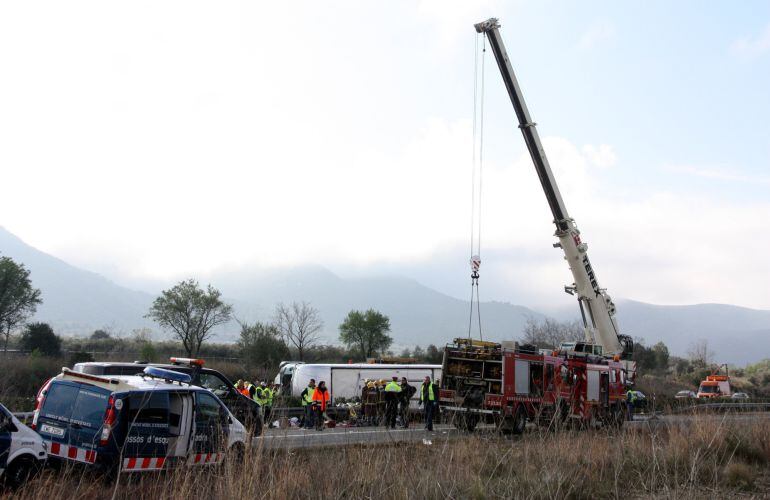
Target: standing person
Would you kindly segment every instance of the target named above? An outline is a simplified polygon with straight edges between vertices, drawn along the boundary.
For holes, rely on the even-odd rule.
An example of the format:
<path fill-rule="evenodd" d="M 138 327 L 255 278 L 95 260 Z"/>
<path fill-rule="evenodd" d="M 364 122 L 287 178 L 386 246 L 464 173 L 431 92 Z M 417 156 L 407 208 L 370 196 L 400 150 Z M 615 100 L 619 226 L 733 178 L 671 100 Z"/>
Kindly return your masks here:
<path fill-rule="evenodd" d="M 378 415 L 379 393 L 375 381 L 371 380 L 367 380 L 366 385 L 364 388 L 363 405 L 366 424 L 376 426 L 379 422 Z"/>
<path fill-rule="evenodd" d="M 315 422 L 317 431 L 322 431 L 324 423 L 324 414 L 326 410 L 327 404 L 330 398 L 330 395 L 326 387 L 325 381 L 320 381 L 317 388 L 314 390 L 312 398 L 313 405 L 315 409 Z"/>
<path fill-rule="evenodd" d="M 627 417 L 628 421 L 633 421 L 634 405 L 635 407 L 636 397 L 635 392 L 629 389 L 626 395 Z"/>
<path fill-rule="evenodd" d="M 316 384 L 314 379 L 310 379 L 308 386 L 301 392 L 301 403 L 304 410 L 304 418 L 303 427 L 309 429 L 313 427 L 313 395 L 316 388 Z"/>
<path fill-rule="evenodd" d="M 262 390 L 264 417 L 267 423 L 268 428 L 272 428 L 272 423 L 271 419 L 272 415 L 272 410 L 274 394 L 272 388 L 264 382 L 262 382 Z"/>
<path fill-rule="evenodd" d="M 398 376 L 393 376 L 391 381 L 387 383 L 384 390 L 386 407 L 385 411 L 386 413 L 386 427 L 393 429 L 395 429 L 396 416 L 398 411 L 398 406 L 400 394 L 402 390 L 400 385 L 398 383 Z"/>
<path fill-rule="evenodd" d="M 387 382 L 384 380 L 380 380 L 376 382 L 377 396 L 377 417 L 378 423 L 386 423 L 386 401 L 385 397 L 384 388 Z"/>
<path fill-rule="evenodd" d="M 399 401 L 399 412 L 403 428 L 408 428 L 409 424 L 409 413 L 410 401 L 416 391 L 415 387 L 409 384 L 406 377 L 402 377 L 400 386 L 401 390 Z"/>
<path fill-rule="evenodd" d="M 429 431 L 433 431 L 433 422 L 434 414 L 438 405 L 438 388 L 436 384 L 431 382 L 430 377 L 426 376 L 420 388 L 420 398 L 419 405 L 425 404 L 425 429 Z"/>

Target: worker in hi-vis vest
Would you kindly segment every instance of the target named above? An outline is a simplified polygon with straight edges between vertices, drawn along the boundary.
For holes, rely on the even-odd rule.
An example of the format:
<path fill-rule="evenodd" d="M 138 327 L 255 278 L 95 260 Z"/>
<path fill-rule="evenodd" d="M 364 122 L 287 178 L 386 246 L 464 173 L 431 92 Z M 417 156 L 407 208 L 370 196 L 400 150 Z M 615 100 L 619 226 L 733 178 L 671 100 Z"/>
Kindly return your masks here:
<path fill-rule="evenodd" d="M 426 376 L 420 390 L 419 405 L 425 405 L 425 429 L 429 431 L 433 431 L 433 421 L 434 415 L 438 407 L 438 388 L 436 384 L 432 382 L 429 376 Z"/>
<path fill-rule="evenodd" d="M 391 381 L 386 384 L 384 391 L 386 406 L 386 427 L 393 429 L 395 429 L 396 418 L 398 410 L 399 397 L 402 389 L 398 382 L 398 376 L 393 376 Z"/>
<path fill-rule="evenodd" d="M 314 418 L 312 402 L 313 394 L 316 388 L 315 379 L 310 379 L 308 386 L 303 390 L 300 396 L 301 398 L 301 404 L 304 410 L 304 418 L 303 427 L 309 429 L 313 428 Z"/>

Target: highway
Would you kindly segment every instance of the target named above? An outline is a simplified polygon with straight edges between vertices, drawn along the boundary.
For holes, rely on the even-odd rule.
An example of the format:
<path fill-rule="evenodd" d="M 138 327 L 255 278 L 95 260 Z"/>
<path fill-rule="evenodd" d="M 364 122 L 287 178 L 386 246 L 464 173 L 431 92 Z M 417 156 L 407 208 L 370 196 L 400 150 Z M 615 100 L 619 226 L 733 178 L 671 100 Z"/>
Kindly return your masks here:
<path fill-rule="evenodd" d="M 265 431 L 262 436 L 254 438 L 252 446 L 268 449 L 289 449 L 362 444 L 391 444 L 401 442 L 410 442 L 458 436 L 459 432 L 454 427 L 447 425 L 436 425 L 433 432 L 425 431 L 421 425 L 406 429 L 387 429 L 383 427 L 335 427 L 321 431 L 300 429 L 270 429 Z"/>
<path fill-rule="evenodd" d="M 294 449 L 335 446 L 360 445 L 378 445 L 408 442 L 423 442 L 427 445 L 439 440 L 455 438 L 463 435 L 456 429 L 448 424 L 434 425 L 434 432 L 425 431 L 420 422 L 408 429 L 387 429 L 383 427 L 335 427 L 321 431 L 292 428 L 288 429 L 268 429 L 259 437 L 253 438 L 252 447 L 266 449 Z M 709 415 L 668 415 L 652 418 L 637 416 L 635 422 L 624 422 L 624 430 L 656 430 L 666 426 L 690 426 L 705 419 L 730 422 L 761 419 L 770 421 L 770 412 L 758 413 L 721 414 Z M 493 433 L 494 429 L 492 425 L 480 425 L 476 432 L 486 435 Z M 538 428 L 528 423 L 527 432 L 531 432 Z"/>

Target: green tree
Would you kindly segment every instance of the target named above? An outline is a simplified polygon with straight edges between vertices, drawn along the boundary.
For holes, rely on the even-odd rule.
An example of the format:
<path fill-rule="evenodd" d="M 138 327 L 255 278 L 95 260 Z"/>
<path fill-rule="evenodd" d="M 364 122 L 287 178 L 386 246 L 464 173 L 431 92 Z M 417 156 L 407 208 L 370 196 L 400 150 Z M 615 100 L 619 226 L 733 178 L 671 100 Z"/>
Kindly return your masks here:
<path fill-rule="evenodd" d="M 425 360 L 429 363 L 434 364 L 438 364 L 442 363 L 443 359 L 443 351 L 439 350 L 435 345 L 431 344 L 426 348 Z"/>
<path fill-rule="evenodd" d="M 23 350 L 32 352 L 36 351 L 45 356 L 53 357 L 61 355 L 61 349 L 62 339 L 54 333 L 53 329 L 48 324 L 39 322 L 28 324 L 20 339 L 20 345 Z"/>
<path fill-rule="evenodd" d="M 0 262 L 0 329 L 4 337 L 4 352 L 7 352 L 8 342 L 13 329 L 24 322 L 36 312 L 36 308 L 42 302 L 40 290 L 33 288 L 30 278 L 30 271 L 22 264 L 18 264 L 8 257 L 1 257 Z"/>
<path fill-rule="evenodd" d="M 103 329 L 97 329 L 91 334 L 90 339 L 93 340 L 107 340 L 112 338 L 109 332 Z"/>
<path fill-rule="evenodd" d="M 371 358 L 375 353 L 387 350 L 394 340 L 387 334 L 390 330 L 390 322 L 388 317 L 377 311 L 370 309 L 364 312 L 351 310 L 339 328 L 341 341 L 351 350 L 356 350 L 363 359 Z"/>
<path fill-rule="evenodd" d="M 238 342 L 242 357 L 248 368 L 268 368 L 277 367 L 281 361 L 289 359 L 290 355 L 289 347 L 282 338 L 278 329 L 275 325 L 256 322 L 252 324 L 241 323 L 240 338 Z"/>
<path fill-rule="evenodd" d="M 654 345 L 651 349 L 654 355 L 656 368 L 659 370 L 667 370 L 670 356 L 668 347 L 661 341 Z"/>
<path fill-rule="evenodd" d="M 145 361 L 152 362 L 156 360 L 157 356 L 157 352 L 152 342 L 151 341 L 141 342 L 140 354 L 140 358 Z"/>
<path fill-rule="evenodd" d="M 200 288 L 197 281 L 192 278 L 179 283 L 171 289 L 162 291 L 160 296 L 155 299 L 146 317 L 151 318 L 163 328 L 171 331 L 176 338 L 181 341 L 188 356 L 193 357 L 197 356 L 203 343 L 213 335 L 212 330 L 215 326 L 226 323 L 231 320 L 232 306 L 221 301 L 221 293 L 210 285 L 204 290 Z"/>

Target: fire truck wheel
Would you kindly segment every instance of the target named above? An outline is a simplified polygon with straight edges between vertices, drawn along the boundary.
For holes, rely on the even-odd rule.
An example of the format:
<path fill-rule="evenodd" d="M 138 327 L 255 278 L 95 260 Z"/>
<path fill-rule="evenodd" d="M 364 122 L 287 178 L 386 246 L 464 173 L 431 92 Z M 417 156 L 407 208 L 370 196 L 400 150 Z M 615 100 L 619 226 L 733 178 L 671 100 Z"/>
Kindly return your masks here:
<path fill-rule="evenodd" d="M 470 433 L 474 431 L 476 426 L 478 422 L 478 416 L 474 415 L 457 415 L 454 421 L 455 425 L 459 430 L 468 432 Z"/>
<path fill-rule="evenodd" d="M 512 432 L 515 434 L 521 434 L 525 431 L 527 416 L 526 411 L 523 405 L 520 404 L 516 409 L 514 416 L 513 427 Z"/>

